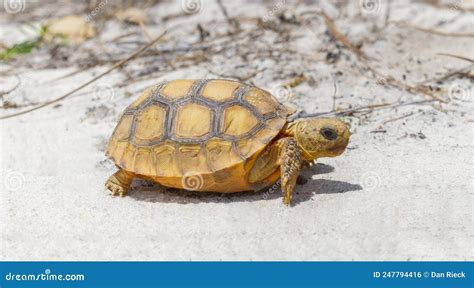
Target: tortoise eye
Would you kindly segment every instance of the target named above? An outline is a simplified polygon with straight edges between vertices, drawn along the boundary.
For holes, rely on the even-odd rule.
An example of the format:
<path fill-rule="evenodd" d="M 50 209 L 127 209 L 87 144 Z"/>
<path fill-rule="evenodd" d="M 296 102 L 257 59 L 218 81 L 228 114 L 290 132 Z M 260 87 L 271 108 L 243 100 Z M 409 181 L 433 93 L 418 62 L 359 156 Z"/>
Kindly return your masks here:
<path fill-rule="evenodd" d="M 325 127 L 320 130 L 320 134 L 325 138 L 328 140 L 335 140 L 338 136 L 335 130 L 331 128 Z"/>

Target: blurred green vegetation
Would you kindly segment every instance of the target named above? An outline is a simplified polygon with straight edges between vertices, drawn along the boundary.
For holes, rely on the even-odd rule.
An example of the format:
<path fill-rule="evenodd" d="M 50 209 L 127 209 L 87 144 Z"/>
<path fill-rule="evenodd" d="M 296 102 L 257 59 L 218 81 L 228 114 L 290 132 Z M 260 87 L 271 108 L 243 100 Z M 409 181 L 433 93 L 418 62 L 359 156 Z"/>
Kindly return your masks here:
<path fill-rule="evenodd" d="M 8 60 L 13 58 L 16 56 L 31 53 L 33 49 L 38 48 L 43 40 L 45 34 L 46 34 L 47 30 L 47 26 L 41 26 L 38 32 L 38 36 L 33 40 L 27 40 L 13 45 L 0 52 L 0 60 Z"/>

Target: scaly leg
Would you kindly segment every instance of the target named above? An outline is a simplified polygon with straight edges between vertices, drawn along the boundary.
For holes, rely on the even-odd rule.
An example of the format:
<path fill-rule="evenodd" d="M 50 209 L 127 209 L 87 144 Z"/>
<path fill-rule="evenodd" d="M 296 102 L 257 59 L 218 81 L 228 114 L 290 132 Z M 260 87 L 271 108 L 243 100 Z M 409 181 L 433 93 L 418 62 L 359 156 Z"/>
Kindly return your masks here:
<path fill-rule="evenodd" d="M 134 176 L 134 174 L 121 169 L 115 173 L 109 177 L 105 184 L 106 188 L 110 190 L 111 192 L 114 197 L 117 193 L 118 194 L 122 197 L 127 193 L 130 186 L 133 180 Z"/>
<path fill-rule="evenodd" d="M 281 182 L 281 187 L 284 197 L 283 201 L 286 205 L 290 204 L 292 192 L 301 169 L 302 161 L 302 153 L 295 139 L 291 137 L 286 137 L 280 139 L 267 148 L 255 162 L 250 171 L 248 181 L 251 183 L 257 183 L 263 181 L 272 175 L 276 169 L 280 168 Z"/>
<path fill-rule="evenodd" d="M 283 194 L 283 201 L 287 206 L 290 204 L 292 197 L 292 193 L 296 183 L 298 177 L 300 173 L 301 167 L 303 161 L 302 157 L 302 153 L 295 139 L 290 137 L 280 139 L 277 144 L 280 149 L 279 157 L 278 161 L 280 165 L 281 181 L 281 187 Z"/>

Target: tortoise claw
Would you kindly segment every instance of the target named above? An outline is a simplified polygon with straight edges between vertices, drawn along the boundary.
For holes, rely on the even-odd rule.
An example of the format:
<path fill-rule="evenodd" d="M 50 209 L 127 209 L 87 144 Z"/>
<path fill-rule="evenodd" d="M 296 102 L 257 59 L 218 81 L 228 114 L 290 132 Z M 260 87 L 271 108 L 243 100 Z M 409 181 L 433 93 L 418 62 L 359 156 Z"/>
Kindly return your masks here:
<path fill-rule="evenodd" d="M 294 185 L 289 178 L 285 177 L 284 177 L 281 182 L 281 187 L 283 194 L 283 203 L 287 206 L 289 206 L 291 202 L 292 197 L 292 193 L 294 186 Z"/>
<path fill-rule="evenodd" d="M 283 202 L 287 207 L 290 206 L 291 200 L 292 199 L 291 192 L 289 191 L 284 191 Z"/>
<path fill-rule="evenodd" d="M 124 187 L 124 186 L 117 183 L 112 179 L 108 179 L 105 185 L 108 190 L 111 191 L 111 195 L 113 196 L 120 195 L 118 196 L 123 197 L 126 195 L 128 188 L 129 187 Z"/>

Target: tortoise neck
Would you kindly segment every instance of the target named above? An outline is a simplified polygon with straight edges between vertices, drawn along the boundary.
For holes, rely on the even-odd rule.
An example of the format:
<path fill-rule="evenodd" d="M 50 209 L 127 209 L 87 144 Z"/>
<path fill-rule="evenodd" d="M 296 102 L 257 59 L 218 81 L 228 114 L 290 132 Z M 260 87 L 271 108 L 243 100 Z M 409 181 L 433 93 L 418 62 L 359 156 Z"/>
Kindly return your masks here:
<path fill-rule="evenodd" d="M 290 122 L 285 125 L 283 130 L 282 132 L 284 136 L 287 136 L 296 138 L 296 136 L 297 122 Z"/>
<path fill-rule="evenodd" d="M 297 143 L 303 154 L 304 160 L 314 160 L 314 157 L 307 151 L 304 148 L 301 144 L 301 142 L 298 136 L 298 130 L 299 121 L 297 121 L 293 122 L 287 123 L 283 131 L 282 130 L 283 135 L 287 137 L 291 137 L 295 139 Z"/>

